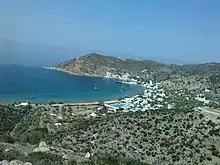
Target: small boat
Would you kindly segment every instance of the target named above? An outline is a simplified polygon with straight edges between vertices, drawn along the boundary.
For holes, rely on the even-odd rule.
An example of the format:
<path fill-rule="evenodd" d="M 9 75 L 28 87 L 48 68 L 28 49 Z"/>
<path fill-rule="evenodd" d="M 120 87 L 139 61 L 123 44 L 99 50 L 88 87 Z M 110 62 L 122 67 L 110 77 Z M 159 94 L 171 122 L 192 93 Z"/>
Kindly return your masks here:
<path fill-rule="evenodd" d="M 93 88 L 96 90 L 99 88 L 95 87 Z"/>

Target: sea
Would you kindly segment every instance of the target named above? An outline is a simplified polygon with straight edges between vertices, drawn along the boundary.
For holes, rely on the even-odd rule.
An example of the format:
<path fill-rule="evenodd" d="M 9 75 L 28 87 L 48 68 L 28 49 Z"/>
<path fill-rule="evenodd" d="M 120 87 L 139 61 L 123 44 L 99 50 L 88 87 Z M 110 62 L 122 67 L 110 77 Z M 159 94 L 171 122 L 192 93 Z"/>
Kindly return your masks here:
<path fill-rule="evenodd" d="M 28 101 L 34 103 L 47 103 L 51 101 L 68 103 L 85 102 L 99 101 L 110 100 L 115 100 L 126 96 L 130 97 L 138 93 L 143 91 L 143 87 L 136 85 L 117 83 L 117 80 L 107 79 L 96 77 L 83 76 L 79 76 L 52 70 L 50 70 L 38 67 L 30 67 L 15 65 L 0 65 L 0 102 L 3 103 L 24 102 Z"/>

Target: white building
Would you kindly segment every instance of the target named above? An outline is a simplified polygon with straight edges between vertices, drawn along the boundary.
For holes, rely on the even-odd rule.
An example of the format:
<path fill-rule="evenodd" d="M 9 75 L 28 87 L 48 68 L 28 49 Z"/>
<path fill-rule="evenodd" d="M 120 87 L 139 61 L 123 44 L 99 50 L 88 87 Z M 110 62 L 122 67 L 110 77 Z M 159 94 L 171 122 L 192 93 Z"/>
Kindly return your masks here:
<path fill-rule="evenodd" d="M 95 117 L 98 115 L 94 113 L 94 112 L 90 114 L 90 116 Z"/>
<path fill-rule="evenodd" d="M 21 106 L 28 106 L 30 104 L 26 102 L 22 102 L 22 103 L 15 105 L 16 107 Z"/>

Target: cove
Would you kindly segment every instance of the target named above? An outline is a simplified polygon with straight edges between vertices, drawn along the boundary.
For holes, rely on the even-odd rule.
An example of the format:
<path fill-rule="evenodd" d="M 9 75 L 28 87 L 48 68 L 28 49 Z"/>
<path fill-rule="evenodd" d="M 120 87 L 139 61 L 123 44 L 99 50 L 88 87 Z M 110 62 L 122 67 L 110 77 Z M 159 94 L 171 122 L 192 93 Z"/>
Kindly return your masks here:
<path fill-rule="evenodd" d="M 119 83 L 115 80 L 109 79 L 105 79 L 97 77 L 83 76 L 73 75 L 66 73 L 50 70 L 45 69 L 38 67 L 30 67 L 14 65 L 1 65 L 0 68 L 0 102 L 16 102 L 29 101 L 35 103 L 47 103 L 50 101 L 62 102 L 67 103 L 83 102 L 87 102 L 105 100 L 115 100 L 126 96 L 132 96 L 138 93 L 143 91 L 143 87 L 136 85 L 125 84 Z"/>

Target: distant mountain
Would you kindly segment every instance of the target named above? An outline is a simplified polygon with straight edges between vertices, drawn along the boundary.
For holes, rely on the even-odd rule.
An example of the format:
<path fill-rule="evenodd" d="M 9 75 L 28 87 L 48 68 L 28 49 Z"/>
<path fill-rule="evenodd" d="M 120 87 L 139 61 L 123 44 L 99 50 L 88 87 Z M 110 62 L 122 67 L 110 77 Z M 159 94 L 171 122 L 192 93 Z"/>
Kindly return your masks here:
<path fill-rule="evenodd" d="M 106 72 L 110 71 L 115 72 L 113 71 L 122 72 L 127 72 L 135 74 L 140 71 L 144 69 L 154 69 L 162 67 L 166 66 L 165 65 L 154 61 L 144 60 L 138 60 L 126 59 L 108 56 L 106 56 L 99 54 L 93 53 L 91 53 L 84 56 L 67 61 L 55 66 L 58 69 L 69 72 L 77 74 L 84 75 L 102 76 L 106 75 Z"/>
<path fill-rule="evenodd" d="M 193 73 L 202 73 L 211 74 L 211 72 L 220 72 L 220 63 L 212 62 L 208 63 L 200 64 L 189 64 L 183 65 L 180 67 L 179 68 L 180 70 L 190 73 L 190 72 Z"/>
<path fill-rule="evenodd" d="M 194 63 L 192 62 L 181 60 L 169 59 L 156 57 L 152 56 L 148 56 L 147 59 L 148 59 L 159 62 L 163 64 L 171 65 L 169 64 L 182 65 Z"/>

